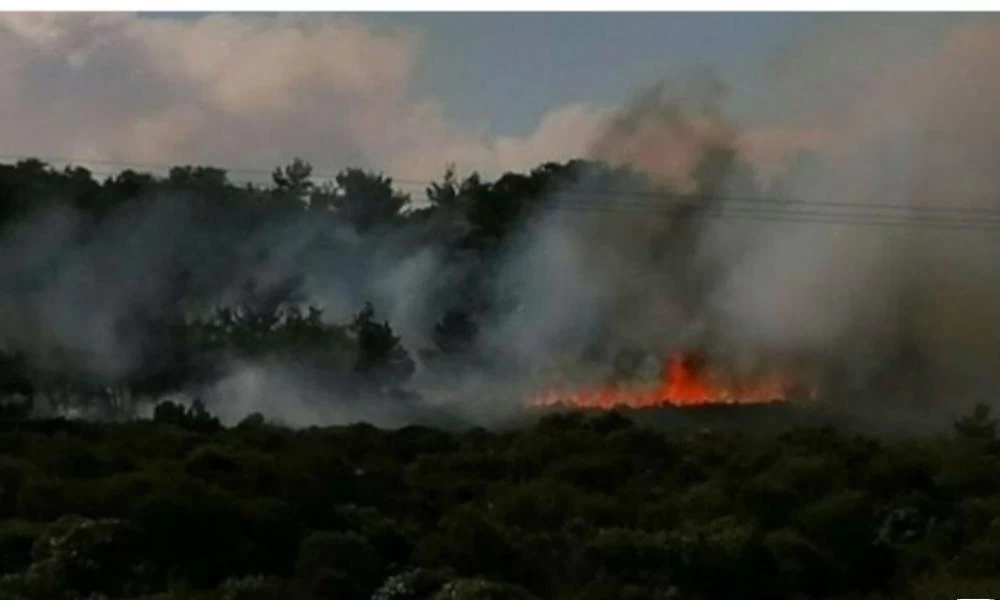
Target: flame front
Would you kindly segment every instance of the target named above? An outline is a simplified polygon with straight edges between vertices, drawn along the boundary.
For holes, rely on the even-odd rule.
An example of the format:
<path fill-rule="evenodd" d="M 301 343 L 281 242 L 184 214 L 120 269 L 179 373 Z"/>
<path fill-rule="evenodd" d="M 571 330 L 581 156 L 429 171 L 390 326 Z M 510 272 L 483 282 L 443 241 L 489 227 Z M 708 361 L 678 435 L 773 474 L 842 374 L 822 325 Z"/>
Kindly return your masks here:
<path fill-rule="evenodd" d="M 667 406 L 697 406 L 715 404 L 761 404 L 787 401 L 798 387 L 791 378 L 779 376 L 769 376 L 742 383 L 727 382 L 719 373 L 710 373 L 695 356 L 681 354 L 668 359 L 661 384 L 654 389 L 645 390 L 616 386 L 607 386 L 574 392 L 546 391 L 533 398 L 531 405 L 544 407 L 564 406 L 577 408 L 611 410 L 618 408 L 651 408 Z"/>

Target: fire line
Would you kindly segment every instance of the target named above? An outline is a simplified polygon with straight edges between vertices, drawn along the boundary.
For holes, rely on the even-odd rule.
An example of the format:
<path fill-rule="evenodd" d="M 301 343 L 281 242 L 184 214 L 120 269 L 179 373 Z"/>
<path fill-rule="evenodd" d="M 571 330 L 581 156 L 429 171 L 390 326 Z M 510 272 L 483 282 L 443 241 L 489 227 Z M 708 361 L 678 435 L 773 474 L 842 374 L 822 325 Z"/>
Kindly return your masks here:
<path fill-rule="evenodd" d="M 690 354 L 678 354 L 669 358 L 665 366 L 663 379 L 655 389 L 638 389 L 614 385 L 567 392 L 550 390 L 542 392 L 533 398 L 530 405 L 541 407 L 561 406 L 573 408 L 611 410 L 618 408 L 641 408 L 697 406 L 716 404 L 763 404 L 787 401 L 798 387 L 792 378 L 780 376 L 770 376 L 749 381 L 731 382 L 720 373 L 706 368 L 703 361 Z"/>

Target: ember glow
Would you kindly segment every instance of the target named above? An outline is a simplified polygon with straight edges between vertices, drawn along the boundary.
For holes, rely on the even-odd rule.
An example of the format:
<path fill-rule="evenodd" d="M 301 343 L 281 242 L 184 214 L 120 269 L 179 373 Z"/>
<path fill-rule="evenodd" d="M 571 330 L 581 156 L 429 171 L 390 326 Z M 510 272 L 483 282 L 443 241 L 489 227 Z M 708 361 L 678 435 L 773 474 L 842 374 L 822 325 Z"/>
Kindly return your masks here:
<path fill-rule="evenodd" d="M 737 382 L 715 369 L 706 368 L 705 362 L 693 355 L 681 354 L 672 357 L 667 361 L 662 382 L 654 389 L 640 389 L 622 386 L 607 386 L 571 392 L 549 391 L 541 393 L 532 400 L 531 405 L 543 407 L 563 406 L 577 408 L 611 410 L 618 408 L 651 408 L 669 406 L 699 406 L 715 404 L 760 404 L 785 402 L 798 392 L 810 393 L 790 377 L 774 375 Z"/>

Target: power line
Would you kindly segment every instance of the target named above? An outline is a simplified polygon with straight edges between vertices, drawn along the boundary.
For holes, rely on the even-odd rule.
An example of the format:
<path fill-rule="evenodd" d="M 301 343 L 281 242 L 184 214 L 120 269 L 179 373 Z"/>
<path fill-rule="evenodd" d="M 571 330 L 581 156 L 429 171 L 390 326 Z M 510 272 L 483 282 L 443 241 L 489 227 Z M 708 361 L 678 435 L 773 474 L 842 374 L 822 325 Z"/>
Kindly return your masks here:
<path fill-rule="evenodd" d="M 1000 229 L 1000 220 L 969 219 L 940 217 L 924 218 L 917 216 L 894 216 L 878 215 L 872 216 L 826 213 L 807 211 L 774 211 L 732 208 L 697 207 L 689 214 L 677 209 L 645 210 L 630 210 L 624 207 L 604 206 L 594 205 L 584 206 L 568 203 L 558 203 L 542 207 L 558 211 L 633 214 L 651 213 L 658 214 L 678 215 L 691 219 L 749 220 L 762 222 L 868 226 L 879 227 L 920 227 L 950 230 L 972 230 L 991 231 Z"/>
<path fill-rule="evenodd" d="M 751 196 L 727 195 L 723 197 L 701 194 L 686 194 L 656 191 L 607 188 L 571 188 L 553 192 L 556 197 L 612 197 L 623 199 L 663 200 L 688 202 L 693 201 L 739 204 L 787 206 L 804 205 L 810 207 L 883 210 L 895 210 L 909 212 L 990 214 L 1000 216 L 1000 208 L 980 205 L 933 206 L 929 205 L 918 205 L 896 202 L 826 201 L 813 200 L 805 201 L 755 195 Z M 183 165 L 126 161 L 92 160 L 77 158 L 46 156 L 29 156 L 17 154 L 0 154 L 0 160 L 19 160 L 34 159 L 51 163 L 103 165 L 113 167 L 132 167 L 167 171 Z M 207 165 L 231 173 L 244 173 L 270 176 L 274 170 L 235 166 Z M 389 177 L 396 184 L 430 186 L 438 181 L 419 179 Z M 314 170 L 311 175 L 323 179 L 334 179 L 340 172 L 331 170 L 324 172 Z M 102 171 L 101 175 L 114 175 L 117 173 Z M 618 200 L 615 204 L 624 204 L 623 200 Z M 661 206 L 663 202 L 655 202 L 655 206 Z"/>
<path fill-rule="evenodd" d="M 856 210 L 830 210 L 827 204 L 800 202 L 767 206 L 733 206 L 724 202 L 710 203 L 631 204 L 618 202 L 607 204 L 564 200 L 548 205 L 575 210 L 605 210 L 621 212 L 647 212 L 696 216 L 710 212 L 722 211 L 726 212 L 768 214 L 833 218 L 895 219 L 919 222 L 924 221 L 949 221 L 974 224 L 991 224 L 1000 225 L 1000 211 L 987 215 L 971 215 L 956 211 L 956 215 L 943 212 L 927 214 L 913 214 L 886 212 L 880 207 L 860 211 Z"/>
<path fill-rule="evenodd" d="M 806 205 L 811 207 L 895 210 L 914 212 L 993 214 L 1000 216 L 1000 208 L 985 206 L 943 206 L 915 205 L 904 203 L 841 201 L 807 201 L 751 196 L 728 195 L 723 197 L 700 194 L 682 194 L 656 191 L 603 188 L 589 189 L 571 188 L 554 192 L 555 196 L 583 197 L 610 197 L 654 200 L 709 201 L 716 203 L 731 203 L 762 204 L 782 206 L 795 205 Z M 0 160 L 24 160 L 33 158 L 45 162 L 58 162 L 70 165 L 83 163 L 116 167 L 131 167 L 162 170 L 167 170 L 183 165 L 125 161 L 89 160 L 74 158 L 47 156 L 34 157 L 15 154 L 0 154 Z M 207 165 L 231 173 L 244 173 L 270 176 L 274 170 L 233 166 Z M 428 186 L 438 181 L 418 179 L 389 177 L 396 184 Z M 314 170 L 311 175 L 323 179 L 333 179 L 340 173 L 335 171 L 320 172 Z M 114 175 L 117 173 L 104 171 L 91 171 L 103 175 Z M 620 200 L 615 204 L 624 204 Z"/>
<path fill-rule="evenodd" d="M 1000 208 L 984 206 L 969 205 L 945 206 L 916 205 L 901 203 L 884 203 L 840 201 L 808 201 L 777 198 L 771 198 L 764 196 L 742 196 L 728 195 L 723 197 L 703 194 L 674 194 L 663 192 L 650 192 L 619 190 L 581 190 L 556 191 L 555 196 L 585 197 L 645 198 L 650 199 L 670 200 L 679 205 L 689 205 L 693 201 L 700 201 L 706 204 L 739 204 L 780 206 L 803 206 L 821 208 L 846 209 L 889 210 L 917 213 L 921 212 L 936 213 L 960 213 L 993 215 L 1000 216 Z M 620 200 L 615 205 L 631 206 L 650 205 L 663 207 L 663 202 L 624 202 Z"/>
<path fill-rule="evenodd" d="M 48 163 L 61 163 L 67 166 L 74 165 L 96 165 L 112 167 L 134 168 L 165 171 L 178 167 L 187 166 L 180 164 L 169 164 L 127 161 L 99 160 L 52 156 L 31 156 L 16 154 L 0 154 L 0 161 L 20 161 L 33 159 Z M 268 169 L 212 164 L 202 166 L 221 169 L 227 173 L 240 173 L 265 176 L 269 178 L 273 173 L 275 169 Z M 406 179 L 392 178 L 393 182 L 406 185 L 428 185 L 434 182 L 428 180 Z M 331 170 L 324 172 L 313 169 L 311 176 L 322 179 L 334 179 L 340 172 Z"/>
<path fill-rule="evenodd" d="M 904 226 L 917 225 L 948 229 L 970 229 L 989 230 L 1000 228 L 1000 209 L 982 206 L 956 206 L 944 207 L 895 203 L 805 201 L 754 196 L 750 197 L 728 196 L 723 197 L 700 194 L 682 194 L 648 191 L 574 188 L 554 192 L 555 202 L 542 207 L 558 210 L 613 213 L 645 212 L 686 215 L 692 218 L 712 218 L 805 223 L 884 226 Z M 13 154 L 0 154 L 0 160 L 19 160 L 34 159 L 49 163 L 84 164 L 166 170 L 179 166 L 125 161 L 95 161 L 51 156 L 35 157 Z M 251 168 L 218 166 L 223 171 L 269 175 L 271 171 Z M 434 181 L 392 178 L 392 182 L 413 185 L 431 185 Z M 583 198 L 616 198 L 614 204 L 580 200 Z M 113 176 L 118 173 L 108 171 L 90 171 L 95 175 Z M 324 174 L 313 172 L 313 177 L 325 178 Z M 332 179 L 336 175 L 327 173 L 325 177 Z"/>

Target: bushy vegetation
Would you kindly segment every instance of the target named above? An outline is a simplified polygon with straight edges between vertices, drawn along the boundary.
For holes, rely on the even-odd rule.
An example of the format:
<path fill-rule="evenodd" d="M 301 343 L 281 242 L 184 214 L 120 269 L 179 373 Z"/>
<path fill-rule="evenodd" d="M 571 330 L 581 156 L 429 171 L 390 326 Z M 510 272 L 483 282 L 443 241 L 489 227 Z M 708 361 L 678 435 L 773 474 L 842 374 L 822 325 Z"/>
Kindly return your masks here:
<path fill-rule="evenodd" d="M 990 412 L 980 409 L 959 421 L 949 436 L 889 441 L 852 435 L 830 428 L 798 428 L 778 435 L 701 429 L 668 432 L 646 428 L 621 415 L 554 414 L 517 431 L 446 431 L 423 427 L 382 430 L 366 425 L 290 430 L 251 417 L 231 429 L 208 425 L 203 413 L 160 411 L 156 420 L 115 424 L 41 420 L 4 426 L 0 438 L 0 597 L 13 600 L 53 600 L 86 598 L 201 599 L 424 599 L 819 598 L 922 599 L 995 594 L 1000 588 L 1000 444 Z"/>

